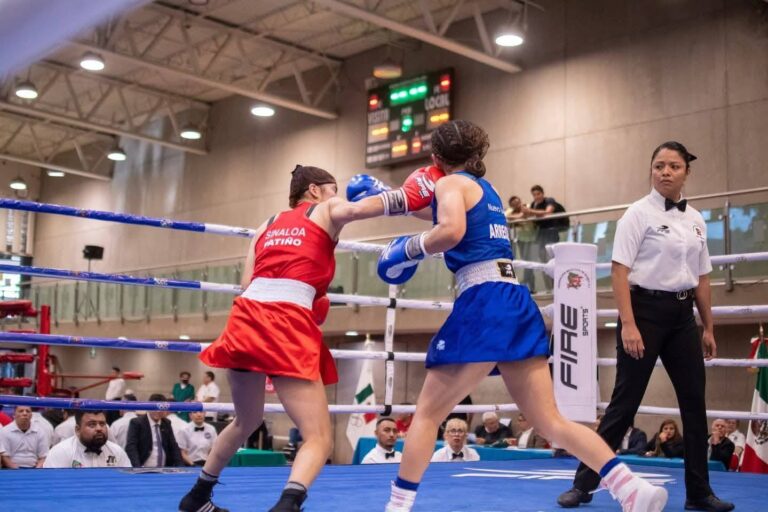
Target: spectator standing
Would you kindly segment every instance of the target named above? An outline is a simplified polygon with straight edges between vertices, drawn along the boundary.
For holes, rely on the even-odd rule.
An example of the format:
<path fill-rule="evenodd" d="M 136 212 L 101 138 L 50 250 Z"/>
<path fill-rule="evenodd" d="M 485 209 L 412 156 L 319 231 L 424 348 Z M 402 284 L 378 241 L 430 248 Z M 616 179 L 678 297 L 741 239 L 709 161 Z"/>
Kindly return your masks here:
<path fill-rule="evenodd" d="M 712 424 L 711 433 L 708 439 L 708 456 L 709 460 L 721 462 L 727 470 L 730 466 L 731 460 L 734 453 L 735 447 L 734 443 L 727 437 L 727 428 L 725 419 L 715 419 Z"/>
<path fill-rule="evenodd" d="M 205 371 L 203 378 L 203 383 L 197 391 L 196 398 L 198 402 L 209 403 L 213 403 L 219 401 L 220 391 L 218 386 L 215 382 L 215 374 L 211 371 Z M 206 419 L 209 420 L 214 421 L 217 416 L 215 412 L 206 412 Z"/>
<path fill-rule="evenodd" d="M 515 223 L 512 227 L 511 231 L 514 235 L 513 243 L 516 247 L 515 254 L 516 258 L 528 261 L 534 261 L 534 252 L 536 245 L 537 227 L 533 221 Z M 518 221 L 531 216 L 523 211 L 524 204 L 518 196 L 511 196 L 508 201 L 508 207 L 505 211 L 505 215 L 507 222 Z M 522 272 L 522 279 L 521 283 L 528 287 L 531 293 L 535 293 L 535 277 L 532 269 L 524 269 Z"/>
<path fill-rule="evenodd" d="M 33 421 L 31 408 L 27 406 L 17 406 L 14 411 L 14 421 L 0 430 L 1 443 L 5 452 L 2 456 L 2 465 L 10 469 L 27 468 L 41 468 L 49 451 L 49 438 L 41 428 L 39 422 Z"/>
<path fill-rule="evenodd" d="M 189 371 L 182 371 L 179 376 L 179 382 L 175 383 L 172 390 L 172 395 L 175 402 L 189 402 L 194 400 L 195 396 L 195 387 L 190 383 L 191 375 Z M 185 412 L 179 412 L 178 416 L 187 423 L 189 420 L 189 413 Z"/>
<path fill-rule="evenodd" d="M 560 209 L 564 210 L 554 198 L 545 196 L 544 189 L 539 185 L 534 185 L 531 189 L 533 200 L 529 207 L 523 206 L 521 211 L 528 217 L 543 219 L 537 222 L 536 241 L 538 248 L 539 261 L 543 262 L 547 262 L 549 258 L 546 249 L 547 245 L 559 242 L 559 230 L 562 223 L 561 219 L 544 219 Z M 552 285 L 552 279 L 545 274 L 544 279 L 548 290 Z"/>
<path fill-rule="evenodd" d="M 445 446 L 434 453 L 431 459 L 432 462 L 468 462 L 480 460 L 479 454 L 473 448 L 466 446 L 466 442 L 468 433 L 468 425 L 464 420 L 457 418 L 453 418 L 446 423 L 445 434 L 444 433 Z"/>
<path fill-rule="evenodd" d="M 182 456 L 188 465 L 203 466 L 217 437 L 216 429 L 210 424 L 205 422 L 205 414 L 201 411 L 190 412 L 191 420 L 181 432 L 178 441 L 182 452 Z"/>
<path fill-rule="evenodd" d="M 117 444 L 108 440 L 108 427 L 105 413 L 101 411 L 78 411 L 70 417 L 75 421 L 75 434 L 65 439 L 52 448 L 44 463 L 43 468 L 80 468 L 131 467 L 131 463 L 125 451 Z"/>
<path fill-rule="evenodd" d="M 126 391 L 126 384 L 124 378 L 123 380 L 121 369 L 116 366 L 112 366 L 112 372 L 105 396 L 105 400 L 114 400 L 118 401 L 122 399 Z"/>
<path fill-rule="evenodd" d="M 395 450 L 395 446 L 398 436 L 396 424 L 394 419 L 385 416 L 377 421 L 375 433 L 377 440 L 377 445 L 370 451 L 366 454 L 361 463 L 365 464 L 398 463 L 401 461 L 402 453 Z"/>
<path fill-rule="evenodd" d="M 164 411 L 148 411 L 146 415 L 133 418 L 129 424 L 126 446 L 126 451 L 133 467 L 170 467 L 183 465 L 180 449 L 175 438 L 170 420 L 166 417 L 168 413 Z M 155 394 L 150 396 L 150 401 L 157 402 L 167 401 L 163 394 Z"/>

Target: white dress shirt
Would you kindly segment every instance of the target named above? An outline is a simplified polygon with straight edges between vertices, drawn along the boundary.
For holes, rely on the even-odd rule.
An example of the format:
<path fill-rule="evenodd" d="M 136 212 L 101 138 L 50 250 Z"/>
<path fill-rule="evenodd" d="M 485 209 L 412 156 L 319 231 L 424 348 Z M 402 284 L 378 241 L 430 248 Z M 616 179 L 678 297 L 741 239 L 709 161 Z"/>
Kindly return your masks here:
<path fill-rule="evenodd" d="M 97 468 L 120 467 L 131 467 L 130 461 L 125 451 L 116 443 L 109 441 L 101 448 L 101 453 L 86 452 L 86 448 L 77 436 L 72 436 L 62 441 L 52 448 L 44 463 L 44 468 Z"/>
<path fill-rule="evenodd" d="M 106 400 L 121 400 L 125 394 L 126 386 L 125 380 L 121 378 L 116 378 L 109 381 L 108 387 L 105 396 Z"/>
<path fill-rule="evenodd" d="M 32 422 L 36 424 L 41 432 L 46 436 L 49 448 L 50 448 L 54 433 L 54 427 L 41 413 L 37 412 L 32 412 Z"/>
<path fill-rule="evenodd" d="M 176 413 L 172 413 L 167 416 L 167 418 L 171 423 L 171 424 L 174 435 L 178 442 L 179 437 L 189 424 L 189 423 L 180 418 Z"/>
<path fill-rule="evenodd" d="M 5 450 L 5 455 L 11 458 L 11 461 L 19 467 L 26 468 L 35 467 L 39 459 L 47 456 L 49 449 L 49 438 L 40 427 L 38 422 L 33 420 L 26 432 L 21 431 L 15 421 L 7 425 L 0 430 L 0 435 L 3 439 L 2 444 Z"/>
<path fill-rule="evenodd" d="M 532 427 L 522 433 L 519 438 L 517 443 L 517 447 L 523 449 L 529 448 L 529 442 L 534 432 L 534 428 Z"/>
<path fill-rule="evenodd" d="M 689 204 L 684 213 L 675 208 L 665 211 L 665 198 L 654 189 L 650 194 L 631 205 L 618 222 L 614 242 L 612 260 L 630 268 L 629 283 L 646 289 L 676 292 L 698 287 L 699 276 L 711 273 L 712 267 L 706 241 L 706 225 L 701 214 Z"/>
<path fill-rule="evenodd" d="M 163 451 L 162 442 L 162 432 L 158 433 L 158 429 L 161 423 L 154 421 L 147 413 L 147 418 L 149 422 L 152 444 L 152 449 L 147 459 L 142 466 L 149 468 L 158 467 L 157 463 L 159 451 Z M 164 456 L 164 460 L 168 457 Z M 158 440 L 160 443 L 158 446 Z"/>
<path fill-rule="evenodd" d="M 213 426 L 208 423 L 204 423 L 199 428 L 194 422 L 186 423 L 177 440 L 180 448 L 187 451 L 188 457 L 192 462 L 203 461 L 207 460 L 209 454 L 218 434 Z M 195 429 L 202 428 L 202 431 Z"/>
<path fill-rule="evenodd" d="M 213 398 L 213 402 L 218 402 L 220 394 L 220 390 L 216 383 L 212 381 L 212 382 L 208 384 L 204 384 L 199 387 L 196 393 L 196 400 L 200 402 L 205 402 L 205 398 Z M 211 419 L 216 417 L 216 412 L 206 412 L 205 418 Z"/>
<path fill-rule="evenodd" d="M 401 452 L 394 450 L 391 453 L 384 449 L 379 443 L 370 451 L 366 454 L 361 463 L 364 464 L 397 463 L 401 461 L 402 456 Z M 387 459 L 387 453 L 394 454 Z"/>
<path fill-rule="evenodd" d="M 123 448 L 125 448 L 127 441 L 127 436 L 130 420 L 138 416 L 133 412 L 127 410 L 122 417 L 114 421 L 109 427 L 109 440 L 114 442 Z"/>
<path fill-rule="evenodd" d="M 67 420 L 66 420 L 55 427 L 52 439 L 52 447 L 64 440 L 75 435 L 76 420 L 74 415 L 67 417 Z"/>
<path fill-rule="evenodd" d="M 454 453 L 459 453 L 454 451 L 449 445 L 445 445 L 444 447 L 434 452 L 434 453 L 431 459 L 432 462 L 466 462 L 479 461 L 480 459 L 478 452 L 472 448 L 465 445 L 461 451 L 462 457 L 454 457 Z"/>

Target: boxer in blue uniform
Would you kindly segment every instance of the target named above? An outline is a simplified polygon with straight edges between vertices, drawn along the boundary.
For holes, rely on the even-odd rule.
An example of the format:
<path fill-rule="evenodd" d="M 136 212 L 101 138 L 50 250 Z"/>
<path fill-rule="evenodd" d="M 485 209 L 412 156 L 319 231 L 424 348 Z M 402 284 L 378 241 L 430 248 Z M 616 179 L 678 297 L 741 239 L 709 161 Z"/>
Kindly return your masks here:
<path fill-rule="evenodd" d="M 667 499 L 667 492 L 635 476 L 615 455 L 600 437 L 590 429 L 565 419 L 556 407 L 551 377 L 547 363 L 548 341 L 543 320 L 527 289 L 517 283 L 512 267 L 513 258 L 501 199 L 490 183 L 484 179 L 485 169 L 483 158 L 489 146 L 487 134 L 478 126 L 466 121 L 454 121 L 442 125 L 432 133 L 433 163 L 447 175 L 437 181 L 433 201 L 433 229 L 418 235 L 394 239 L 381 254 L 378 269 L 379 277 L 392 284 L 404 283 L 415 273 L 418 262 L 428 254 L 444 252 L 446 265 L 456 276 L 459 294 L 449 317 L 430 343 L 426 364 L 428 370 L 409 432 L 397 479 L 393 482 L 387 512 L 408 512 L 414 504 L 418 485 L 429 463 L 439 425 L 461 399 L 472 392 L 482 379 L 497 367 L 519 408 L 543 436 L 574 454 L 602 476 L 604 484 L 626 512 L 662 511 Z"/>

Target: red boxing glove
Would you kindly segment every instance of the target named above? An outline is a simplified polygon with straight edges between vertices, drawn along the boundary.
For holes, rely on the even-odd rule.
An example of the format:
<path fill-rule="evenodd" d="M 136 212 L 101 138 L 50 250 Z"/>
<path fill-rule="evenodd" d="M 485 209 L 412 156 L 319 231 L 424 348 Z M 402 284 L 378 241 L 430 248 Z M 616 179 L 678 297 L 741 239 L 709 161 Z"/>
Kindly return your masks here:
<path fill-rule="evenodd" d="M 315 323 L 318 325 L 322 325 L 325 321 L 329 312 L 330 306 L 330 299 L 324 294 L 315 298 L 312 305 L 312 311 Z"/>
<path fill-rule="evenodd" d="M 408 176 L 400 189 L 385 192 L 379 195 L 384 202 L 385 215 L 403 215 L 414 211 L 418 211 L 430 206 L 434 194 L 436 183 L 439 179 L 445 176 L 444 172 L 435 166 L 428 166 L 417 169 Z"/>

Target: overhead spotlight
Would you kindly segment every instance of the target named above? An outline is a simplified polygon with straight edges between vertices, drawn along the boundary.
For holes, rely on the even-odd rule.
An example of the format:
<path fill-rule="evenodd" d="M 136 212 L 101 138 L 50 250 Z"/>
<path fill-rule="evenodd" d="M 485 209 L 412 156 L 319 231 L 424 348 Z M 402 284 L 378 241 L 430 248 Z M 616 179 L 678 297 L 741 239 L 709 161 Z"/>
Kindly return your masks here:
<path fill-rule="evenodd" d="M 181 340 L 182 340 L 186 341 L 191 339 L 189 335 L 184 334 L 180 334 L 178 338 Z"/>
<path fill-rule="evenodd" d="M 496 44 L 503 47 L 513 47 L 521 45 L 525 42 L 523 31 L 516 25 L 502 27 L 496 35 L 495 40 Z"/>
<path fill-rule="evenodd" d="M 38 92 L 34 84 L 30 81 L 24 81 L 17 84 L 15 91 L 16 96 L 25 99 L 34 99 L 38 97 Z"/>
<path fill-rule="evenodd" d="M 19 176 L 18 176 L 12 180 L 9 185 L 11 189 L 16 190 L 27 190 L 28 187 L 25 181 Z"/>
<path fill-rule="evenodd" d="M 373 67 L 373 75 L 374 77 L 387 80 L 400 78 L 402 75 L 402 66 L 387 56 L 383 62 Z"/>
<path fill-rule="evenodd" d="M 345 332 L 345 336 L 351 336 L 349 337 L 358 336 L 359 334 L 358 332 L 353 330 L 350 330 Z"/>
<path fill-rule="evenodd" d="M 113 161 L 125 161 L 127 157 L 123 149 L 117 146 L 109 150 L 107 158 Z"/>
<path fill-rule="evenodd" d="M 613 328 L 617 327 L 618 323 L 616 322 L 606 322 L 605 325 L 606 328 Z"/>
<path fill-rule="evenodd" d="M 84 69 L 90 71 L 100 71 L 105 68 L 105 64 L 103 58 L 98 54 L 91 51 L 84 53 L 80 61 L 80 66 Z"/>
<path fill-rule="evenodd" d="M 63 177 L 65 176 L 65 172 L 59 170 L 47 169 L 46 172 L 47 176 L 52 177 L 58 178 Z"/>
<path fill-rule="evenodd" d="M 180 135 L 181 137 L 188 140 L 198 140 L 203 136 L 199 129 L 192 125 L 187 125 L 182 128 Z"/>
<path fill-rule="evenodd" d="M 272 107 L 265 105 L 255 105 L 250 109 L 251 114 L 258 117 L 271 117 L 275 115 L 275 111 Z"/>

